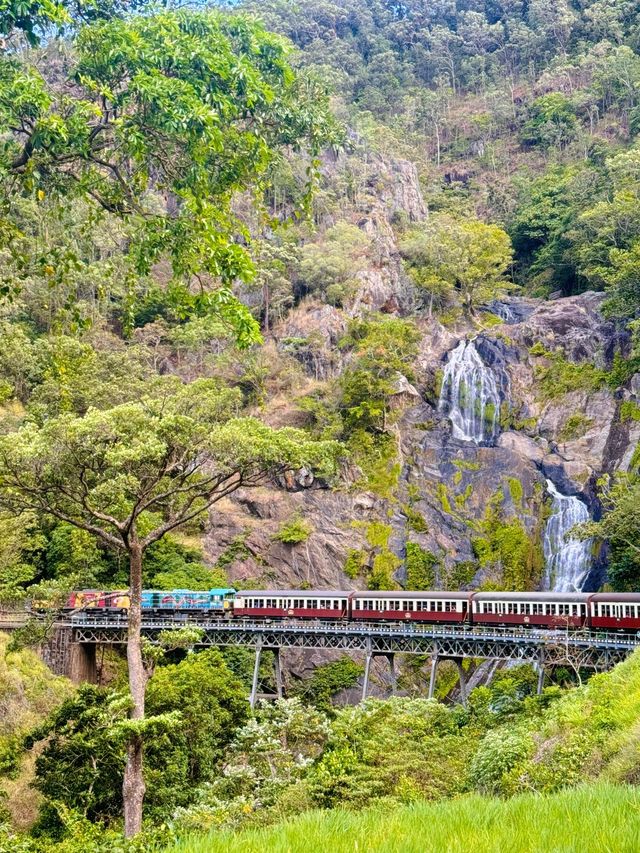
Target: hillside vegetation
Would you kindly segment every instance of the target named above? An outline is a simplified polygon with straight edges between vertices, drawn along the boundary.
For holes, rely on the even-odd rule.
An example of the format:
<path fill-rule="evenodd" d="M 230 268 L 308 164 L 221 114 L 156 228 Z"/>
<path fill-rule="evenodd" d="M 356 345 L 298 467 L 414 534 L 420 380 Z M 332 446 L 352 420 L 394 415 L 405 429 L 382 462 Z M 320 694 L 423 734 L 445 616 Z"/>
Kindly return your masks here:
<path fill-rule="evenodd" d="M 640 763 L 640 658 L 569 691 L 588 674 L 561 669 L 540 698 L 530 668 L 502 671 L 463 708 L 424 700 L 424 660 L 406 657 L 399 670 L 400 697 L 384 700 L 384 679 L 374 678 L 377 697 L 355 708 L 337 706 L 362 675 L 358 662 L 294 654 L 287 658 L 287 699 L 251 712 L 245 699 L 252 665 L 244 650 L 194 652 L 198 631 L 167 632 L 155 646 L 142 637 L 141 590 L 236 588 L 508 590 L 640 588 L 640 10 L 634 0 L 252 0 L 164 8 L 141 0 L 1 0 L 0 5 L 0 604 L 58 609 L 72 589 L 131 589 L 126 656 L 108 655 L 102 686 L 69 687 L 17 646 L 43 640 L 32 624 L 15 636 L 16 652 L 0 649 L 0 771 L 8 795 L 0 844 L 13 851 L 152 850 L 192 833 L 251 831 L 311 811 L 272 842 L 328 819 L 328 841 L 340 826 L 378 827 L 371 806 L 399 830 L 404 807 L 465 819 L 469 808 L 527 823 L 530 799 L 499 803 L 483 798 L 540 794 L 540 815 L 567 807 L 576 823 L 599 791 L 612 826 L 622 803 L 635 803 L 633 791 L 600 784 L 636 785 Z M 573 501 L 583 522 L 550 548 L 548 533 L 561 499 Z M 556 558 L 572 537 L 581 537 L 579 571 L 559 581 Z M 455 408 L 480 423 L 472 435 L 455 429 Z M 453 698 L 446 665 L 437 688 L 439 699 Z M 588 780 L 601 787 L 560 795 Z M 467 798 L 464 802 L 430 806 L 423 801 Z M 614 840 L 625 847 L 633 825 Z M 268 654 L 260 678 L 269 685 Z"/>

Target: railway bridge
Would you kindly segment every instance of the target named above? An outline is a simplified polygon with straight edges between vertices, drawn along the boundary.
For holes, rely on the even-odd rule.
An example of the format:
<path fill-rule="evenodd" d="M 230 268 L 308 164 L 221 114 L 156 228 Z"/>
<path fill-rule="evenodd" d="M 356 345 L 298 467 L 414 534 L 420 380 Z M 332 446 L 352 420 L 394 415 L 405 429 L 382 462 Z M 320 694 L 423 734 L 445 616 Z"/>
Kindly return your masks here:
<path fill-rule="evenodd" d="M 467 690 L 463 660 L 480 659 L 497 662 L 508 661 L 532 664 L 538 673 L 538 692 L 542 691 L 546 670 L 557 666 L 604 671 L 621 661 L 640 645 L 640 635 L 631 634 L 579 631 L 465 626 L 460 624 L 378 623 L 353 623 L 306 620 L 261 621 L 235 620 L 169 613 L 165 616 L 148 616 L 143 619 L 142 634 L 154 642 L 160 633 L 186 626 L 199 629 L 200 635 L 195 647 L 222 646 L 244 646 L 256 651 L 250 700 L 253 707 L 259 696 L 259 670 L 262 652 L 273 652 L 276 697 L 283 694 L 281 654 L 285 649 L 332 650 L 364 654 L 365 664 L 362 692 L 363 700 L 368 695 L 372 662 L 376 657 L 388 661 L 392 693 L 396 687 L 395 657 L 399 654 L 421 655 L 431 659 L 428 697 L 433 698 L 438 665 L 441 660 L 451 660 L 456 664 L 460 679 L 460 699 L 465 703 Z M 65 672 L 78 680 L 92 680 L 95 676 L 97 647 L 126 643 L 126 615 L 99 614 L 83 611 L 60 618 L 55 627 L 58 639 L 58 660 L 54 649 L 48 661 L 55 670 Z"/>

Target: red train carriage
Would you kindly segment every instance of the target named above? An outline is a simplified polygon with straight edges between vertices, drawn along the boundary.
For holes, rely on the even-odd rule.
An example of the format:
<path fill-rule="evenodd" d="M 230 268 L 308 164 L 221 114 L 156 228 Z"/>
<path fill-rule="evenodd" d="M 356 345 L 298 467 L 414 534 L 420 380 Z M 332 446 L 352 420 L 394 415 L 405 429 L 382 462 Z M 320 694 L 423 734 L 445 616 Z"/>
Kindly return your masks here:
<path fill-rule="evenodd" d="M 640 631 L 640 593 L 597 593 L 589 596 L 589 615 L 591 627 L 597 629 L 623 631 Z"/>
<path fill-rule="evenodd" d="M 265 618 L 340 619 L 348 617 L 350 592 L 335 590 L 242 590 L 236 592 L 233 608 L 233 617 Z"/>
<path fill-rule="evenodd" d="M 395 592 L 369 591 L 354 593 L 351 597 L 351 619 L 375 621 L 382 620 L 457 623 L 468 621 L 471 594 L 462 592 Z"/>
<path fill-rule="evenodd" d="M 588 605 L 589 595 L 580 593 L 570 593 L 534 592 L 530 593 L 504 592 L 482 592 L 472 594 L 472 622 L 477 625 L 519 625 L 524 627 L 565 628 L 563 627 L 579 628 L 584 627 L 588 618 Z"/>

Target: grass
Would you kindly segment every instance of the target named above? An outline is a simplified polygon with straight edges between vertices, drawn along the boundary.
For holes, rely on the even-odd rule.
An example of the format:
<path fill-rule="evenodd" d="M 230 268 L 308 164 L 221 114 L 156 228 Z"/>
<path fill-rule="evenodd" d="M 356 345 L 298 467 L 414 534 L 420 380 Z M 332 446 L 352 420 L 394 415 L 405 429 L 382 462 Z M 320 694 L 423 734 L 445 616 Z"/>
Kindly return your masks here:
<path fill-rule="evenodd" d="M 636 853 L 640 848 L 640 789 L 629 786 L 597 784 L 564 791 L 548 798 L 530 794 L 508 800 L 492 799 L 476 796 L 435 804 L 417 804 L 397 808 L 356 813 L 341 811 L 311 812 L 274 827 L 235 833 L 212 833 L 208 835 L 185 837 L 170 853 L 291 853 L 371 853 L 524 853 Z"/>

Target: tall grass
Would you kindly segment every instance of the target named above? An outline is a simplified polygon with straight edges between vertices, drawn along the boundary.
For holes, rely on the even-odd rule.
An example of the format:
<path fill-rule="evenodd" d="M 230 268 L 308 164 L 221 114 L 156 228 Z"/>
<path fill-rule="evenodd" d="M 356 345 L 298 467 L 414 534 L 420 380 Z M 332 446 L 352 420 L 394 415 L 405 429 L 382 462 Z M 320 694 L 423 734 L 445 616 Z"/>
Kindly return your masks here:
<path fill-rule="evenodd" d="M 597 784 L 564 791 L 553 796 L 525 795 L 508 800 L 493 799 L 476 796 L 436 804 L 422 803 L 387 811 L 375 810 L 353 813 L 338 810 L 308 813 L 279 825 L 263 829 L 231 833 L 226 832 L 184 837 L 170 853 L 329 853 L 457 853 L 613 853 L 640 853 L 640 789 L 629 786 Z"/>

